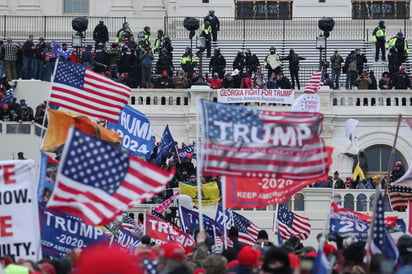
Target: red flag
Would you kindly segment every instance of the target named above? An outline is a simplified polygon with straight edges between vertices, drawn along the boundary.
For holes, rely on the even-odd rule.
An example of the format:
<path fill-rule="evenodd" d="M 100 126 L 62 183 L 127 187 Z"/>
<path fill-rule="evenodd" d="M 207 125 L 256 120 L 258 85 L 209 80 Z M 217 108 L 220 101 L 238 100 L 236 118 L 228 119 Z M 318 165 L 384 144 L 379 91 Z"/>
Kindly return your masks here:
<path fill-rule="evenodd" d="M 177 242 L 181 244 L 187 251 L 191 251 L 195 245 L 195 241 L 192 237 L 170 223 L 146 213 L 146 234 L 150 236 L 153 239 L 157 240 L 161 242 Z"/>
<path fill-rule="evenodd" d="M 59 61 L 55 74 L 49 103 L 55 105 L 63 107 L 73 111 L 114 122 L 117 122 L 121 111 L 129 99 L 131 89 L 124 85 L 117 83 L 102 75 L 85 68 L 84 66 L 64 61 Z"/>
<path fill-rule="evenodd" d="M 72 127 L 69 133 L 62 156 L 56 181 L 57 183 L 47 207 L 58 209 L 79 217 L 87 224 L 94 225 L 106 225 L 113 221 L 116 217 L 135 205 L 151 197 L 164 189 L 166 185 L 174 176 L 174 171 L 169 172 L 109 145 L 94 137 L 86 134 Z"/>
<path fill-rule="evenodd" d="M 322 71 L 318 71 L 314 72 L 309 80 L 306 85 L 304 89 L 304 93 L 317 93 L 320 88 L 321 87 L 323 86 L 322 77 Z"/>
<path fill-rule="evenodd" d="M 263 111 L 244 107 L 215 103 L 202 99 L 202 122 L 203 144 L 202 151 L 203 175 L 229 175 L 243 177 L 253 177 L 282 178 L 286 180 L 311 180 L 326 181 L 331 161 L 331 157 L 321 137 L 323 115 L 320 113 Z"/>
<path fill-rule="evenodd" d="M 227 176 L 226 187 L 227 187 L 226 196 L 227 208 L 264 208 L 269 205 L 283 203 L 299 191 L 311 183 L 318 182 L 316 179 L 307 181 L 300 181 L 271 178 L 246 178 L 231 176 Z"/>

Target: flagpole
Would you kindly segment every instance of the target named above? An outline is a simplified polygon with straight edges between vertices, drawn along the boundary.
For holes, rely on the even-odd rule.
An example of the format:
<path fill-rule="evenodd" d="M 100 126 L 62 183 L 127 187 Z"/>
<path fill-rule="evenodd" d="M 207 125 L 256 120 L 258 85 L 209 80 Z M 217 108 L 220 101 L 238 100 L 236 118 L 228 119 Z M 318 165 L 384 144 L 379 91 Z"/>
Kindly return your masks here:
<path fill-rule="evenodd" d="M 223 216 L 224 234 L 223 238 L 224 242 L 224 248 L 227 249 L 227 235 L 226 218 L 225 210 L 226 212 L 226 176 L 222 176 L 221 184 L 222 194 L 221 192 L 222 198 L 222 210 Z"/>
<path fill-rule="evenodd" d="M 390 181 L 390 177 L 392 168 L 394 161 L 396 145 L 399 132 L 400 125 L 402 117 L 402 114 L 399 114 L 398 117 L 397 125 L 394 140 L 393 145 L 391 151 L 390 158 L 388 163 L 388 167 L 387 174 L 385 181 L 385 187 L 383 197 L 383 201 L 384 203 L 387 195 L 388 188 Z"/>
<path fill-rule="evenodd" d="M 279 206 L 279 204 L 276 204 L 276 207 L 274 219 L 274 231 L 277 236 L 276 239 L 277 237 L 277 243 L 279 247 L 281 244 L 279 237 L 279 231 L 277 223 L 278 218 L 277 218 Z"/>
<path fill-rule="evenodd" d="M 197 178 L 197 193 L 198 203 L 199 223 L 199 230 L 205 229 L 203 223 L 202 196 L 200 176 L 200 175 L 202 168 L 202 157 L 200 153 L 200 138 L 199 134 L 200 128 L 200 113 L 198 112 L 196 116 L 197 121 L 196 126 L 196 148 L 199 155 L 197 163 L 197 170 L 196 174 Z M 200 106 L 200 100 L 199 98 L 197 102 L 198 105 L 197 110 L 201 109 Z"/>

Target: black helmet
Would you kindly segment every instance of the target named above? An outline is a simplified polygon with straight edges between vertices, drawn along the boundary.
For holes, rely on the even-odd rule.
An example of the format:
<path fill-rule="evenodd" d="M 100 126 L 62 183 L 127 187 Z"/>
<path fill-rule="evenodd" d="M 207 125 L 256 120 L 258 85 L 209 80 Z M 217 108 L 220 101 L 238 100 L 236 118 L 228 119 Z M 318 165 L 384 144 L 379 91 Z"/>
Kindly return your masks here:
<path fill-rule="evenodd" d="M 215 11 L 213 10 L 209 10 L 209 15 L 212 16 L 214 15 Z"/>
<path fill-rule="evenodd" d="M 382 27 L 383 27 L 385 23 L 384 22 L 382 19 L 380 22 L 379 20 L 379 26 Z"/>
<path fill-rule="evenodd" d="M 245 51 L 245 55 L 248 56 L 252 55 L 251 54 L 251 53 L 250 49 L 246 49 Z"/>
<path fill-rule="evenodd" d="M 243 56 L 243 52 L 242 51 L 238 51 L 237 55 L 238 57 L 242 57 Z"/>
<path fill-rule="evenodd" d="M 274 54 L 275 52 L 276 54 L 276 50 L 275 47 L 271 47 L 270 49 L 270 53 Z"/>
<path fill-rule="evenodd" d="M 170 42 L 170 37 L 169 36 L 165 36 L 164 40 L 167 42 Z"/>
<path fill-rule="evenodd" d="M 129 26 L 128 22 L 124 22 L 123 24 L 123 28 L 128 28 Z"/>
<path fill-rule="evenodd" d="M 150 27 L 149 26 L 145 26 L 144 28 L 144 32 L 151 34 L 150 33 Z"/>
<path fill-rule="evenodd" d="M 403 33 L 402 32 L 398 32 L 397 35 L 398 38 L 403 38 Z"/>
<path fill-rule="evenodd" d="M 214 53 L 215 57 L 216 56 L 220 54 L 220 49 L 219 48 L 215 48 Z"/>
<path fill-rule="evenodd" d="M 159 29 L 157 32 L 158 37 L 162 37 L 164 33 L 162 29 Z"/>
<path fill-rule="evenodd" d="M 210 24 L 210 21 L 209 16 L 205 16 L 204 19 L 204 23 L 209 22 Z"/>
<path fill-rule="evenodd" d="M 191 48 L 190 47 L 186 47 L 185 52 L 187 54 L 191 54 Z"/>

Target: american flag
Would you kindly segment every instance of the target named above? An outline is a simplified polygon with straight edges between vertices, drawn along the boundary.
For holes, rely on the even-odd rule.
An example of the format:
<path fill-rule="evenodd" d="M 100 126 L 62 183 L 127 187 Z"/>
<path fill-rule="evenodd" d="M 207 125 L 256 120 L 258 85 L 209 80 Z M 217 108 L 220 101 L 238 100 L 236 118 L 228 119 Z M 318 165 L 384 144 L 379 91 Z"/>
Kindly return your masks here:
<path fill-rule="evenodd" d="M 94 72 L 81 65 L 72 63 L 65 61 L 59 61 L 54 77 L 52 85 L 52 90 L 49 102 L 54 105 L 66 108 L 73 111 L 114 122 L 118 121 L 121 111 L 129 98 L 131 89 L 124 85 L 117 83 L 102 75 Z"/>
<path fill-rule="evenodd" d="M 144 259 L 143 261 L 143 265 L 145 269 L 145 274 L 157 274 L 157 261 L 156 261 L 149 259 Z"/>
<path fill-rule="evenodd" d="M 174 172 L 166 171 L 125 152 L 119 150 L 103 142 L 72 127 L 69 132 L 59 167 L 56 186 L 47 207 L 58 209 L 79 217 L 87 224 L 94 225 L 104 225 L 108 224 L 124 211 L 163 190 L 168 182 L 173 178 Z"/>
<path fill-rule="evenodd" d="M 388 194 L 390 201 L 392 209 L 393 210 L 401 211 L 405 211 L 407 209 L 408 201 L 412 200 L 412 187 L 402 186 L 393 185 L 388 187 Z"/>
<path fill-rule="evenodd" d="M 377 204 L 375 213 L 375 217 L 373 221 L 373 226 L 370 226 L 372 230 L 370 234 L 372 238 L 370 246 L 370 256 L 373 256 L 375 254 L 382 254 L 389 259 L 391 259 L 395 265 L 398 260 L 399 256 L 399 252 L 396 245 L 393 240 L 393 239 L 387 230 L 385 226 L 384 217 L 384 205 L 382 197 L 382 192 L 380 189 L 378 196 Z"/>
<path fill-rule="evenodd" d="M 258 234 L 260 230 L 260 228 L 256 225 L 243 216 L 233 211 L 232 210 L 233 225 L 237 228 L 239 235 L 238 239 L 240 244 L 249 245 L 254 245 L 256 242 Z"/>
<path fill-rule="evenodd" d="M 282 204 L 280 204 L 278 209 L 277 220 L 278 229 L 280 234 L 282 238 L 286 240 L 293 236 L 298 236 L 301 240 L 305 240 L 309 237 L 311 230 L 311 226 L 309 218 L 303 217 L 299 215 L 294 213 L 287 208 Z"/>
<path fill-rule="evenodd" d="M 255 109 L 224 104 L 215 103 L 202 99 L 202 119 L 203 145 L 201 154 L 203 159 L 203 175 L 230 175 L 244 177 L 272 177 L 303 181 L 326 181 L 331 160 L 329 149 L 325 145 L 321 136 L 323 115 L 319 113 L 262 111 Z"/>
<path fill-rule="evenodd" d="M 144 235 L 144 231 L 137 225 L 134 219 L 129 216 L 127 216 L 123 219 L 123 223 L 121 224 L 121 228 L 122 227 L 130 232 L 134 235 L 140 237 L 141 237 Z"/>
<path fill-rule="evenodd" d="M 304 89 L 304 93 L 317 93 L 321 86 L 322 87 L 323 85 L 322 72 L 321 70 L 313 73 L 311 77 L 307 83 Z"/>
<path fill-rule="evenodd" d="M 177 190 L 172 196 L 167 199 L 161 204 L 152 210 L 160 214 L 163 214 L 169 207 L 173 201 L 176 196 L 180 194 L 179 193 Z"/>

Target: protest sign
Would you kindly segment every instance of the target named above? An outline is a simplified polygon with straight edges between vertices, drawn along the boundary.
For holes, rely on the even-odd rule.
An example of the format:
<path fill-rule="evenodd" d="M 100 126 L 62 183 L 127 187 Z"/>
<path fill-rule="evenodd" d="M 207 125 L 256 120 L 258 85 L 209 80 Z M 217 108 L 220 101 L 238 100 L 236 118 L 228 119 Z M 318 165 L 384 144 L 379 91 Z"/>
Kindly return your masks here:
<path fill-rule="evenodd" d="M 40 236 L 36 188 L 34 164 L 33 160 L 14 160 L 12 161 L 0 161 L 0 257 L 8 255 L 12 257 L 16 261 L 21 258 L 36 261 L 40 259 Z"/>

